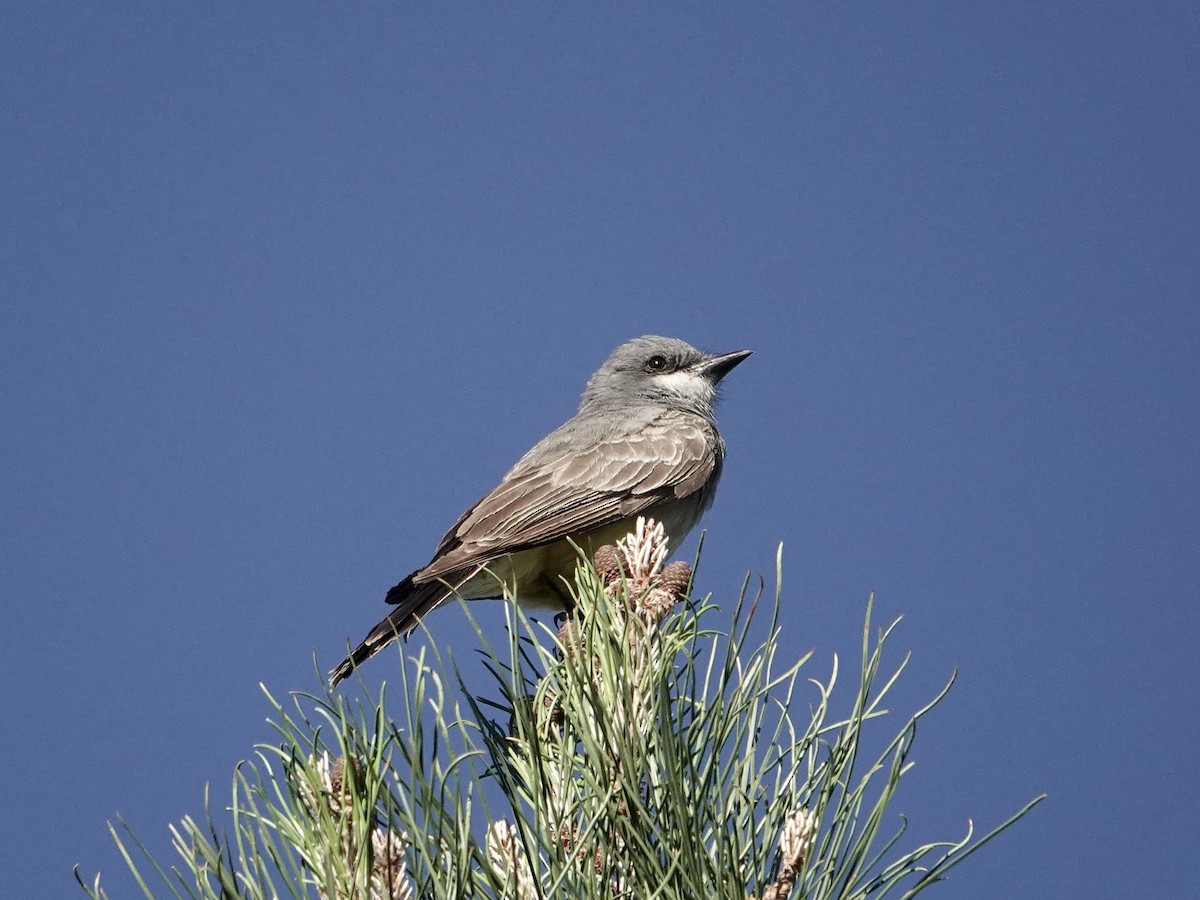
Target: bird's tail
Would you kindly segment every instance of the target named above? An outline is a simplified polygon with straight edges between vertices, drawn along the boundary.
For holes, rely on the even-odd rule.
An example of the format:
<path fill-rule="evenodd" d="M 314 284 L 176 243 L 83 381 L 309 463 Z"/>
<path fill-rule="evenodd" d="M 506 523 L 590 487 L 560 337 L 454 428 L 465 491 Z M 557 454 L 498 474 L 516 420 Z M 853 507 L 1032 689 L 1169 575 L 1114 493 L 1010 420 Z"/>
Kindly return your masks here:
<path fill-rule="evenodd" d="M 330 672 L 330 686 L 334 687 L 351 674 L 356 667 L 377 653 L 398 637 L 407 638 L 416 628 L 421 618 L 452 594 L 453 590 L 444 583 L 415 584 L 411 575 L 388 592 L 388 602 L 397 604 L 387 617 L 375 626 L 350 654 Z"/>

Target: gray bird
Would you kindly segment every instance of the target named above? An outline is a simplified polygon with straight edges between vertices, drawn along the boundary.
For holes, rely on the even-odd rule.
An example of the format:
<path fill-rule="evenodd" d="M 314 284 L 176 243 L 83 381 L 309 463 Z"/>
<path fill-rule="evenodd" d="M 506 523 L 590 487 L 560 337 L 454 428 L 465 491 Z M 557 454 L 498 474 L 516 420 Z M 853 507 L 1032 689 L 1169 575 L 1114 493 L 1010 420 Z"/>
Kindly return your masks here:
<path fill-rule="evenodd" d="M 742 350 L 713 356 L 676 339 L 645 335 L 618 346 L 586 385 L 576 415 L 533 446 L 506 474 L 498 486 L 468 510 L 444 536 L 429 564 L 414 572 L 390 590 L 385 601 L 397 607 L 330 673 L 333 686 L 398 636 L 408 636 L 426 614 L 456 596 L 469 599 L 502 597 L 506 586 L 524 607 L 563 608 L 565 595 L 563 579 L 572 575 L 579 557 L 570 540 L 589 551 L 629 534 L 639 515 L 662 521 L 672 553 L 713 501 L 726 450 L 712 414 L 719 380 L 754 351 Z"/>

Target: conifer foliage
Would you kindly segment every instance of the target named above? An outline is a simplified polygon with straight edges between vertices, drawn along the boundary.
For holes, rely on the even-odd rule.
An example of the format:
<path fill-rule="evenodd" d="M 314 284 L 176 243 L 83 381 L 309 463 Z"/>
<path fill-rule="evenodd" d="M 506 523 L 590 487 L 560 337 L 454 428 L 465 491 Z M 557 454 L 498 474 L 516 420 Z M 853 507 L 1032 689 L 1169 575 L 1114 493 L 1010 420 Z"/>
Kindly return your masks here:
<path fill-rule="evenodd" d="M 396 718 L 389 717 L 393 697 L 384 689 L 353 704 L 329 690 L 279 701 L 267 693 L 278 738 L 236 769 L 226 812 L 173 825 L 174 863 L 154 860 L 126 825 L 109 826 L 126 863 L 147 897 L 414 900 L 418 898 L 723 898 L 736 899 L 913 897 L 1030 810 L 1040 797 L 979 838 L 968 823 L 964 838 L 902 849 L 906 823 L 889 805 L 909 763 L 917 722 L 944 697 L 950 686 L 896 728 L 882 704 L 905 665 L 882 677 L 882 651 L 897 623 L 873 632 L 868 608 L 855 691 L 840 715 L 831 710 L 839 662 L 825 681 L 800 678 L 809 658 L 781 659 L 778 588 L 766 640 L 753 646 L 749 636 L 756 605 L 744 591 L 726 628 L 713 628 L 722 613 L 710 602 L 687 600 L 692 573 L 687 563 L 664 564 L 666 542 L 660 525 L 639 519 L 636 533 L 580 562 L 572 588 L 575 610 L 556 632 L 527 619 L 510 604 L 507 644 L 492 647 L 480 633 L 495 690 L 477 693 L 428 645 L 402 660 Z M 92 898 L 106 897 L 98 875 L 88 884 L 76 876 Z"/>

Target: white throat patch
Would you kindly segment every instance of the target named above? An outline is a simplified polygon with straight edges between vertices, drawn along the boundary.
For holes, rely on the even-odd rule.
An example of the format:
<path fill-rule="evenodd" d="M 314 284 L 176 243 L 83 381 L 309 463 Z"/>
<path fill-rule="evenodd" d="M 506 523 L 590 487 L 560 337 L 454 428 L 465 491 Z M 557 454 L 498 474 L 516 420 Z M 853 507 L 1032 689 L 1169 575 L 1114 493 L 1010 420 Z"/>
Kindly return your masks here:
<path fill-rule="evenodd" d="M 654 376 L 655 382 L 662 387 L 684 398 L 690 402 L 706 406 L 710 405 L 715 397 L 715 388 L 710 380 L 693 372 L 683 370 Z"/>

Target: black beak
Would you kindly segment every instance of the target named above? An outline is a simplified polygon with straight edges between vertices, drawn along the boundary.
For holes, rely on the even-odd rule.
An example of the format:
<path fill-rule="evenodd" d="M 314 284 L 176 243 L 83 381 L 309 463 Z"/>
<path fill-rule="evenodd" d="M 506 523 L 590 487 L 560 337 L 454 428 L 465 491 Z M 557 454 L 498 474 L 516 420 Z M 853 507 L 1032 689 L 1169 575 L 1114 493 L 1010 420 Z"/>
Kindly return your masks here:
<path fill-rule="evenodd" d="M 735 367 L 741 362 L 753 354 L 753 350 L 744 349 L 724 354 L 707 359 L 697 365 L 696 371 L 716 384 Z"/>

